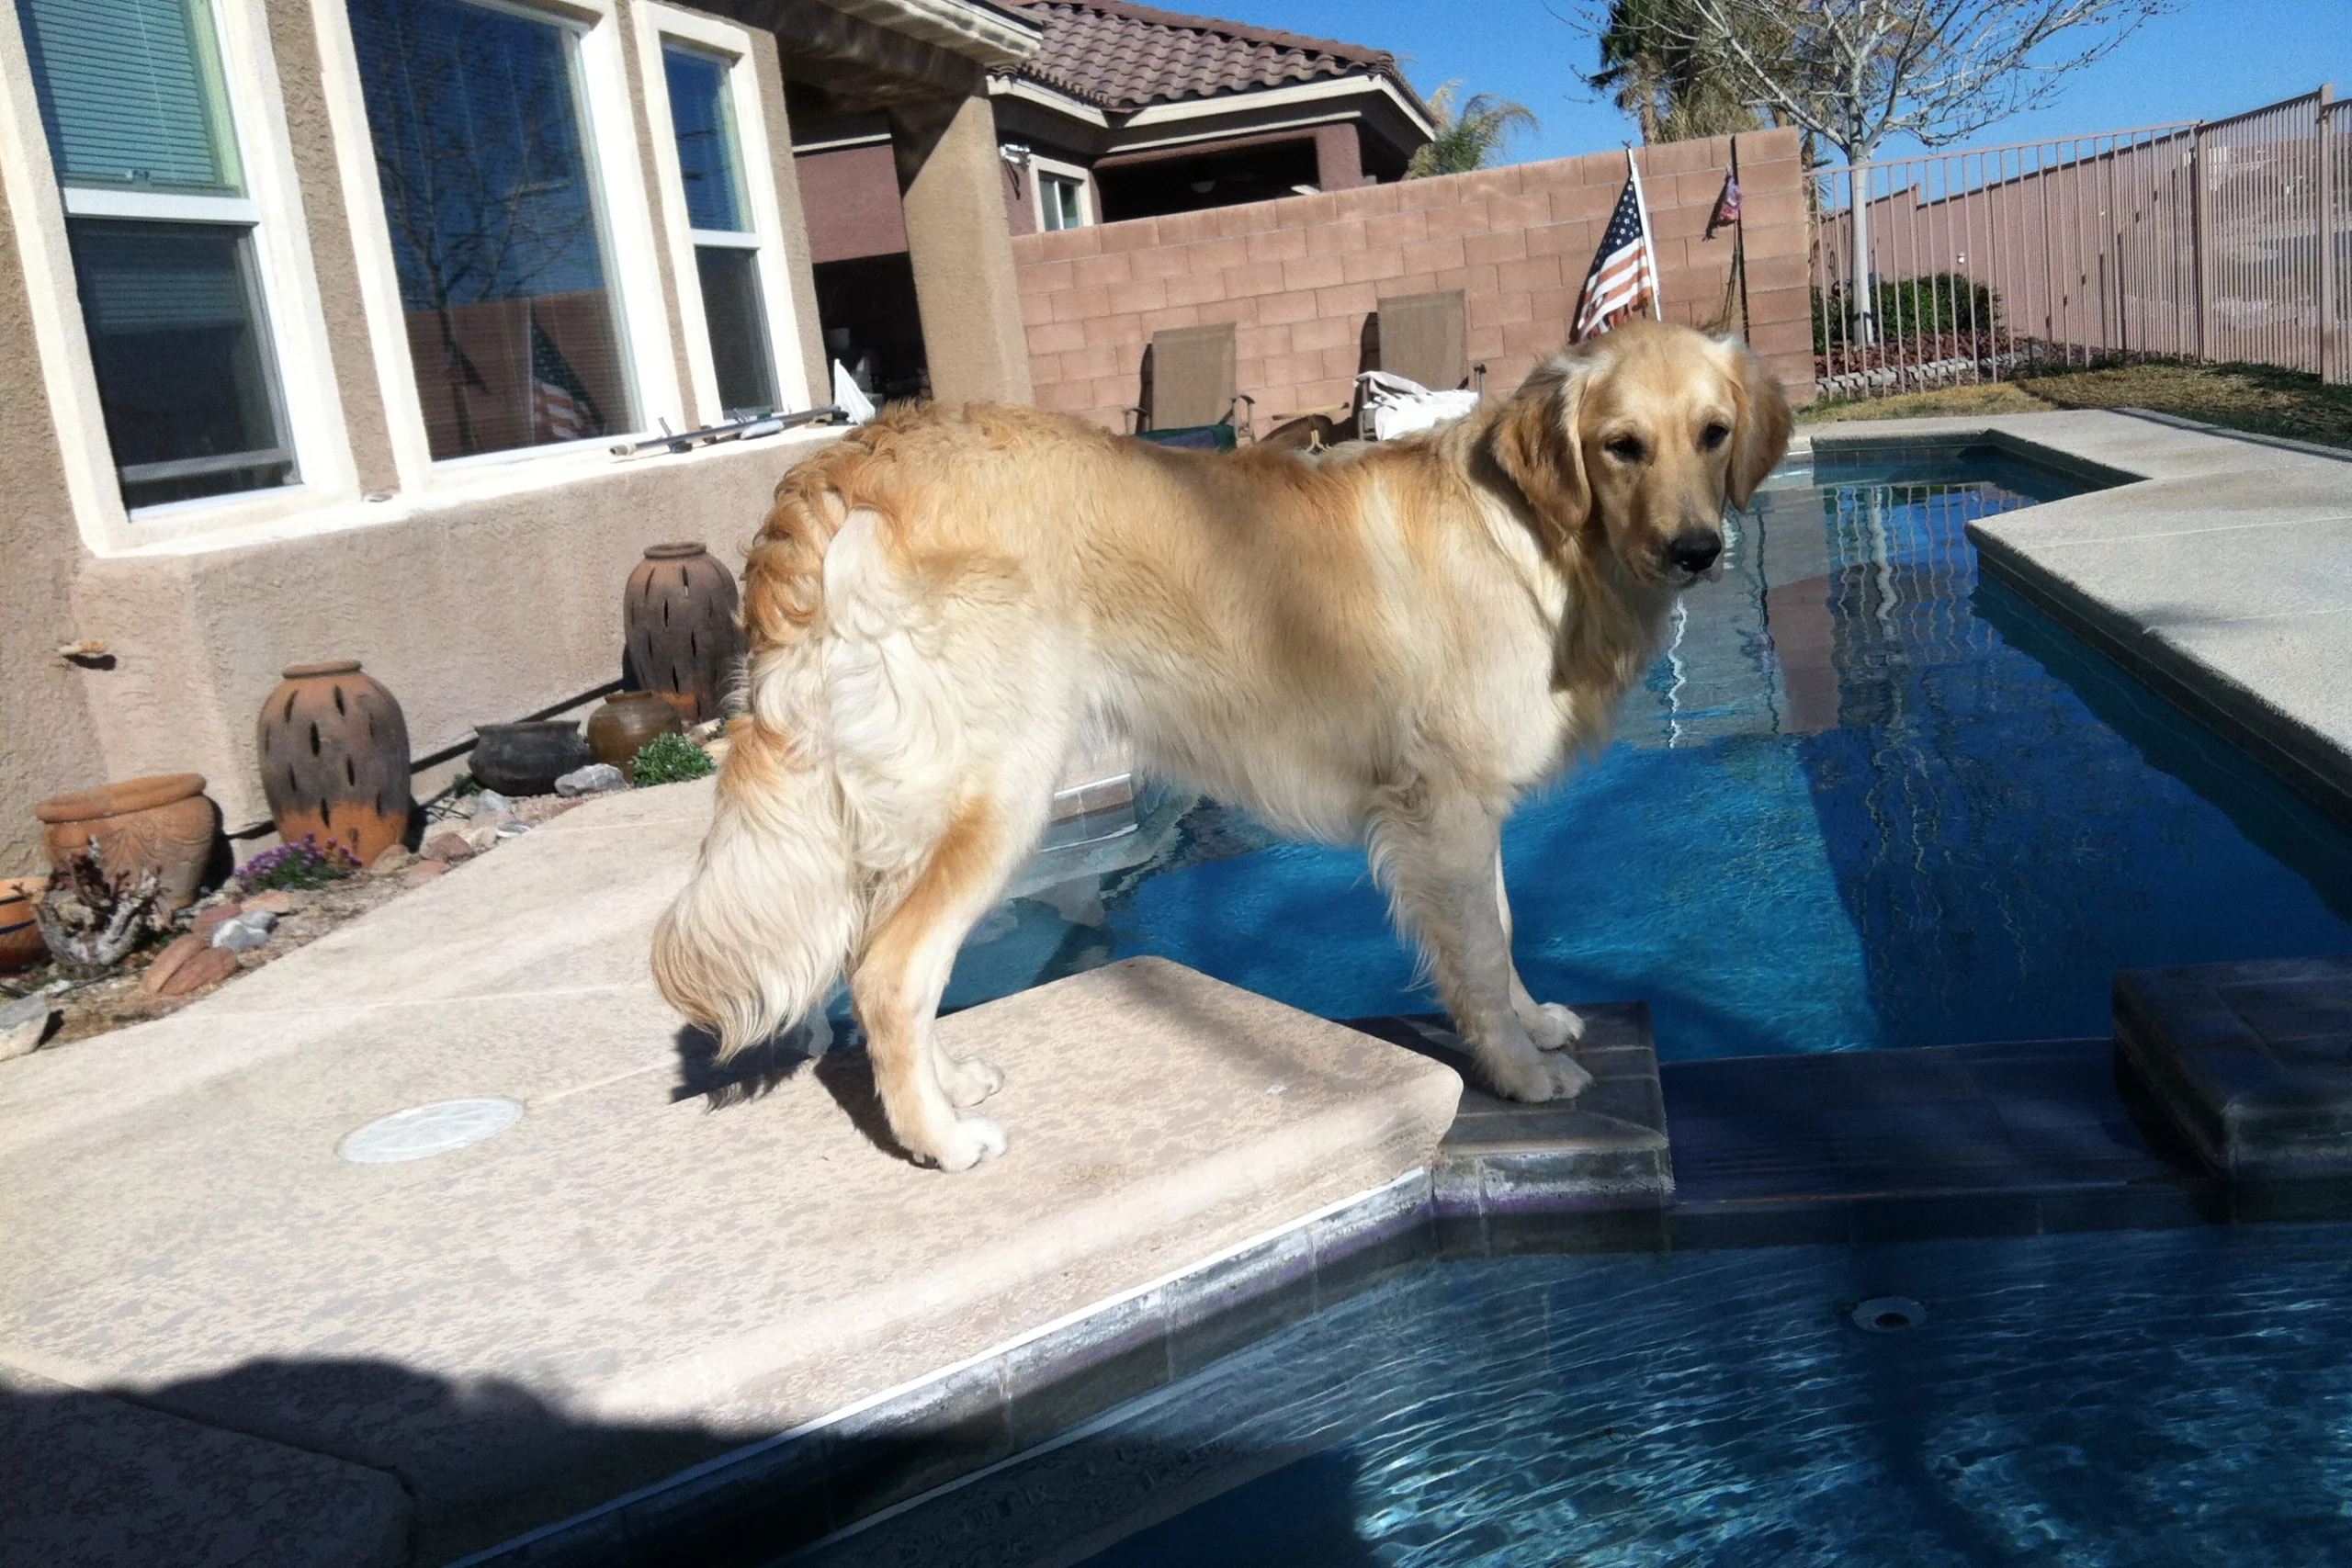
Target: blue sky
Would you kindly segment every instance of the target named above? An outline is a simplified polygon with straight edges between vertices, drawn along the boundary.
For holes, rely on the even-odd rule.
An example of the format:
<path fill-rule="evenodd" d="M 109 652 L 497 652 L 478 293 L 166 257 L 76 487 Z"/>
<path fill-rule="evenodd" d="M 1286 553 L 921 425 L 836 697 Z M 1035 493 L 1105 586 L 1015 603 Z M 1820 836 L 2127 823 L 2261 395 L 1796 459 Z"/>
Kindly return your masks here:
<path fill-rule="evenodd" d="M 2193 118 L 2217 118 L 2334 82 L 2339 96 L 2352 96 L 2352 0 L 2188 0 L 2177 11 L 2146 25 L 2107 60 L 2071 79 L 2052 107 L 1990 128 L 1969 143 L 1986 145 Z M 1463 79 L 1464 93 L 1492 92 L 1528 105 L 1544 121 L 1540 132 L 1521 135 L 1509 151 L 1511 162 L 1567 155 L 1611 148 L 1637 134 L 1612 105 L 1593 99 L 1576 73 L 1595 64 L 1593 43 L 1558 20 L 1541 0 L 1213 0 L 1184 7 L 1265 26 L 1385 48 L 1405 58 L 1408 76 L 1425 92 L 1452 77 Z"/>

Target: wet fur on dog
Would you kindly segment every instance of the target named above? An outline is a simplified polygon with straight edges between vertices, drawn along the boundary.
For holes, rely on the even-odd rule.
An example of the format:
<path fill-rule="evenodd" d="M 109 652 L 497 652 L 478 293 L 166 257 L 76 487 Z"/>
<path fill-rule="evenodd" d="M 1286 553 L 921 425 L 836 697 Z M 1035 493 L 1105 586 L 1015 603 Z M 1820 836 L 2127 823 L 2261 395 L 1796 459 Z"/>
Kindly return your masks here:
<path fill-rule="evenodd" d="M 696 872 L 656 931 L 653 969 L 669 1001 L 735 1053 L 819 1010 L 845 969 L 892 1132 L 917 1158 L 956 1171 L 1004 1152 L 1004 1131 L 972 1109 L 1002 1083 L 994 1066 L 942 1049 L 933 1019 L 959 944 L 1039 841 L 1063 759 L 1090 728 L 1129 738 L 1140 764 L 1304 837 L 1368 845 L 1372 867 L 1491 1086 L 1522 1101 L 1576 1096 L 1590 1080 L 1571 1052 L 1583 1026 L 1566 1008 L 1532 999 L 1514 972 L 1498 835 L 1516 800 L 1605 741 L 1621 698 L 1654 661 L 1672 598 L 1717 560 L 1725 506 L 1741 507 L 1786 449 L 1791 418 L 1781 390 L 1742 344 L 1638 321 L 1545 360 L 1510 397 L 1455 423 L 1379 445 L 1225 455 L 1171 450 L 1033 409 L 983 405 L 896 407 L 788 473 L 746 567 L 747 692 Z"/>

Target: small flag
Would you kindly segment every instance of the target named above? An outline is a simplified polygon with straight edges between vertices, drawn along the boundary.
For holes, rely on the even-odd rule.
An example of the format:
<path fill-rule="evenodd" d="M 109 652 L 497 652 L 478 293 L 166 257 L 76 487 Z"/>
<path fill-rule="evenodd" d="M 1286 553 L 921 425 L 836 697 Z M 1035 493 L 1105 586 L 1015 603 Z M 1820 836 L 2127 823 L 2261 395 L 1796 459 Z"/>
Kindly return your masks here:
<path fill-rule="evenodd" d="M 1602 333 L 1647 305 L 1657 314 L 1660 305 L 1655 260 L 1638 173 L 1628 150 L 1629 176 L 1583 286 L 1570 341 L 1581 341 Z"/>
<path fill-rule="evenodd" d="M 570 441 L 607 433 L 605 423 L 592 395 L 533 314 L 528 319 L 531 354 L 530 417 L 535 436 L 542 442 Z"/>
<path fill-rule="evenodd" d="M 1741 209 L 1741 195 L 1736 173 L 1727 173 L 1724 185 L 1708 223 L 1705 237 L 1712 239 L 1718 229 L 1737 222 Z"/>

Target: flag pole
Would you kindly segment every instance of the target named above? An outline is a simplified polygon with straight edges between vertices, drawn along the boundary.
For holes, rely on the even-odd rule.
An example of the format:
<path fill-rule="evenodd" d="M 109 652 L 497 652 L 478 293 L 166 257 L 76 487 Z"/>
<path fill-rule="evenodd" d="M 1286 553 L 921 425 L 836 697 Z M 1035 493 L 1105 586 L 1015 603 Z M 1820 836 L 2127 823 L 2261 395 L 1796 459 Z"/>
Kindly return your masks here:
<path fill-rule="evenodd" d="M 1652 304 L 1654 319 L 1663 321 L 1661 292 L 1655 263 L 1655 244 L 1634 152 L 1630 144 L 1626 148 L 1630 178 L 1634 195 L 1642 238 L 1642 265 L 1645 282 Z"/>

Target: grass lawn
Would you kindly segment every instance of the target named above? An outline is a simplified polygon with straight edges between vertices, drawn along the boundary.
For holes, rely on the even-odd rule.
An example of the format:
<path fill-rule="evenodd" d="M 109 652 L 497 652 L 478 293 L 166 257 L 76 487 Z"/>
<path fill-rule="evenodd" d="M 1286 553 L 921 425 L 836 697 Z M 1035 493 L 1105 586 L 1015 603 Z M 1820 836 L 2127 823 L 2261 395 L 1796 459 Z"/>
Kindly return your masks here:
<path fill-rule="evenodd" d="M 1803 423 L 2018 412 L 2129 406 L 2148 409 L 2230 428 L 2352 448 L 2352 387 L 2326 386 L 2312 376 L 2262 366 L 2237 364 L 2211 366 L 2153 362 L 2035 376 L 2018 380 L 1871 399 L 1820 400 L 1800 412 Z"/>

